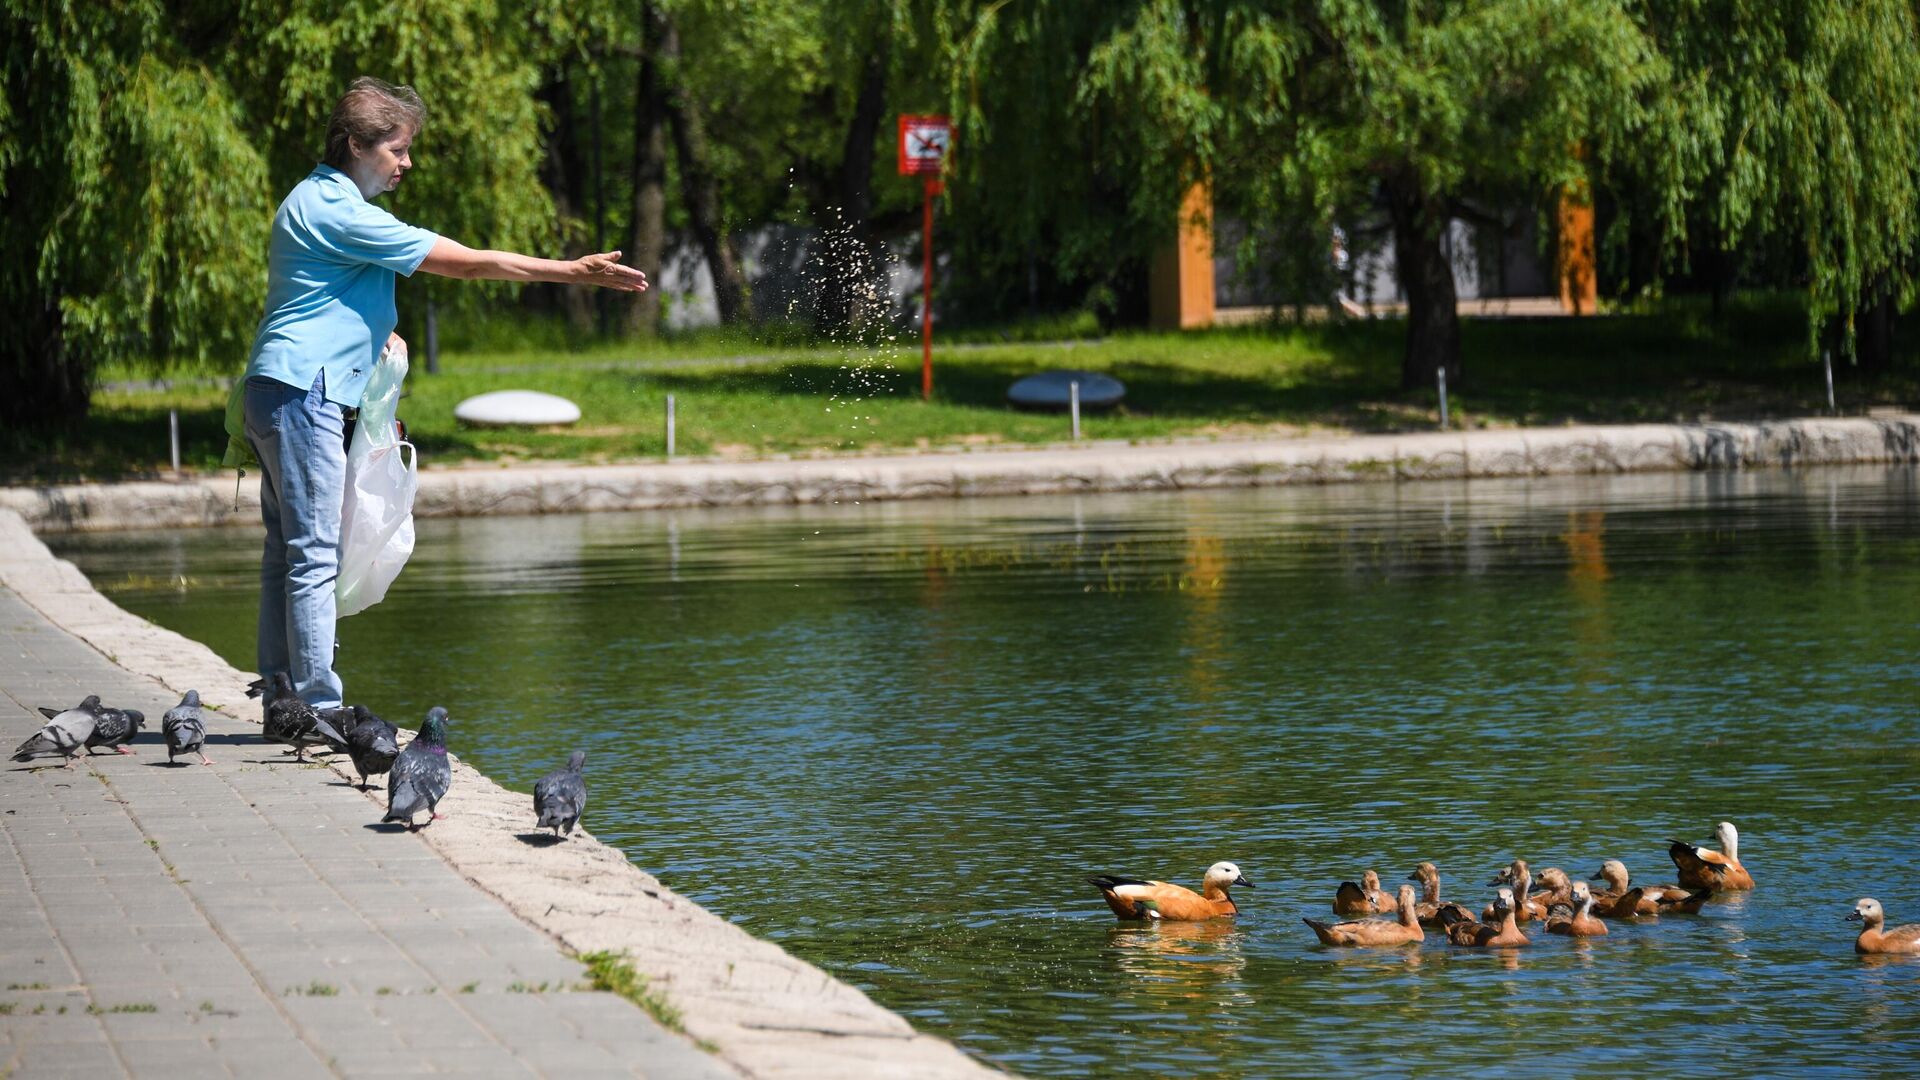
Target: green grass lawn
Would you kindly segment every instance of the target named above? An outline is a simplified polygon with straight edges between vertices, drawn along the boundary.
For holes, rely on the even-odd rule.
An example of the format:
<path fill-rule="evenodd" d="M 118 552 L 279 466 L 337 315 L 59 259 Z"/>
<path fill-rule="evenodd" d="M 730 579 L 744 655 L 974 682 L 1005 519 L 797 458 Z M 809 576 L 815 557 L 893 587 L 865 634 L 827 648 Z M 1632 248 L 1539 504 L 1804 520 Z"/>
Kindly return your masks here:
<path fill-rule="evenodd" d="M 1068 367 L 1112 373 L 1129 388 L 1123 408 L 1083 418 L 1084 438 L 1102 440 L 1433 429 L 1438 419 L 1435 392 L 1397 387 L 1403 323 L 1384 320 L 1321 325 L 1124 334 L 1076 341 L 992 343 L 993 334 L 956 335 L 972 340 L 935 350 L 935 398 L 919 399 L 919 341 L 908 335 L 879 347 L 798 346 L 762 338 L 710 334 L 652 342 L 448 351 L 436 376 L 424 374 L 419 356 L 401 412 L 426 462 L 558 460 L 599 462 L 656 459 L 663 454 L 666 395 L 677 399 L 677 452 L 687 455 L 845 454 L 920 447 L 1045 444 L 1069 437 L 1065 416 L 1012 410 L 1003 401 L 1012 381 L 1039 370 Z M 1716 326 L 1697 303 L 1673 302 L 1648 312 L 1583 319 L 1467 320 L 1463 327 L 1464 384 L 1452 389 L 1455 426 L 1493 427 L 1809 415 L 1826 408 L 1822 367 L 1806 358 L 1804 317 L 1792 302 L 1750 297 Z M 167 467 L 167 410 L 181 413 L 184 465 L 213 470 L 221 454 L 224 388 L 217 380 L 185 378 L 164 389 L 116 386 L 134 375 L 106 372 L 87 425 L 67 432 L 8 434 L 0 445 L 6 478 L 16 482 L 152 475 Z M 584 418 L 572 428 L 527 431 L 467 429 L 451 419 L 455 403 L 474 394 L 515 387 L 555 393 L 579 403 Z M 1835 372 L 1842 412 L 1879 404 L 1920 405 L 1920 380 L 1910 348 L 1891 375 L 1865 383 L 1843 366 Z"/>

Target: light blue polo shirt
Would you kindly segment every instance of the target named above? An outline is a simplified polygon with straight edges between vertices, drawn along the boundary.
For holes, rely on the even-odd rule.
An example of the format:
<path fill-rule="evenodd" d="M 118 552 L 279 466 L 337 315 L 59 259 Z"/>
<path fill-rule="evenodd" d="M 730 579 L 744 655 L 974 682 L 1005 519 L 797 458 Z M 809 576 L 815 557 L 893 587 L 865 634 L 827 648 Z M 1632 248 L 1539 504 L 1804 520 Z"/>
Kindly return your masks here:
<path fill-rule="evenodd" d="M 394 300 L 395 274 L 412 275 L 438 239 L 436 233 L 400 222 L 389 212 L 368 202 L 347 174 L 321 163 L 282 201 L 273 221 L 269 253 L 269 285 L 264 314 L 251 350 L 246 376 L 264 375 L 298 389 L 307 390 L 324 369 L 326 399 L 347 407 L 357 407 L 375 362 L 397 320 Z"/>

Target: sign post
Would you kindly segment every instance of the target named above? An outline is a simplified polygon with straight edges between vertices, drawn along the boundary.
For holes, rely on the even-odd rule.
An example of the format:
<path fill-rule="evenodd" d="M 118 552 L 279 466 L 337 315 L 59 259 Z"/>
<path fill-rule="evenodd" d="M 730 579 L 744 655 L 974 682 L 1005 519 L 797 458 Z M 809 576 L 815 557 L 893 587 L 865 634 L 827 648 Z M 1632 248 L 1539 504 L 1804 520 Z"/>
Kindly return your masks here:
<path fill-rule="evenodd" d="M 940 176 L 950 146 L 951 126 L 948 117 L 936 115 L 903 115 L 899 116 L 899 174 L 903 176 L 923 176 L 923 288 L 922 325 L 923 354 L 922 385 L 923 400 L 930 399 L 932 390 L 931 327 L 931 299 L 933 275 L 933 254 L 932 239 L 934 199 L 944 191 Z"/>

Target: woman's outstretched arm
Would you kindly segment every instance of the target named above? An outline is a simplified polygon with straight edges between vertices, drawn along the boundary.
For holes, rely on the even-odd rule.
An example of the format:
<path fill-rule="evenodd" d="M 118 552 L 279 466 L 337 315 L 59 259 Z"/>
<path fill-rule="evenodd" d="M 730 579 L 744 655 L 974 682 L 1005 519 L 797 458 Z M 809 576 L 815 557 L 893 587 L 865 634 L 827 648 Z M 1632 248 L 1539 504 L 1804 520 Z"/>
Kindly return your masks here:
<path fill-rule="evenodd" d="M 573 260 L 542 259 L 505 251 L 472 249 L 441 235 L 419 267 L 422 271 L 450 278 L 548 282 L 564 284 L 592 285 L 632 292 L 645 291 L 649 283 L 640 271 L 620 264 L 621 251 L 587 255 Z"/>

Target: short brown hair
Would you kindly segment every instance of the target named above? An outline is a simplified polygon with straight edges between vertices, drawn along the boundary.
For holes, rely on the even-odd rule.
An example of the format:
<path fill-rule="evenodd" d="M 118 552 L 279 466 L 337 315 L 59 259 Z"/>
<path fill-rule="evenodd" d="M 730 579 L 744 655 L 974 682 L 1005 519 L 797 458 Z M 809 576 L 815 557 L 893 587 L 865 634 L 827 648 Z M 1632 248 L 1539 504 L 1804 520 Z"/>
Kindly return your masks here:
<path fill-rule="evenodd" d="M 354 80 L 335 106 L 328 127 L 323 162 L 342 171 L 352 162 L 354 142 L 369 149 L 404 128 L 417 135 L 424 124 L 426 113 L 424 103 L 411 87 L 393 85 L 372 77 L 362 76 Z"/>

